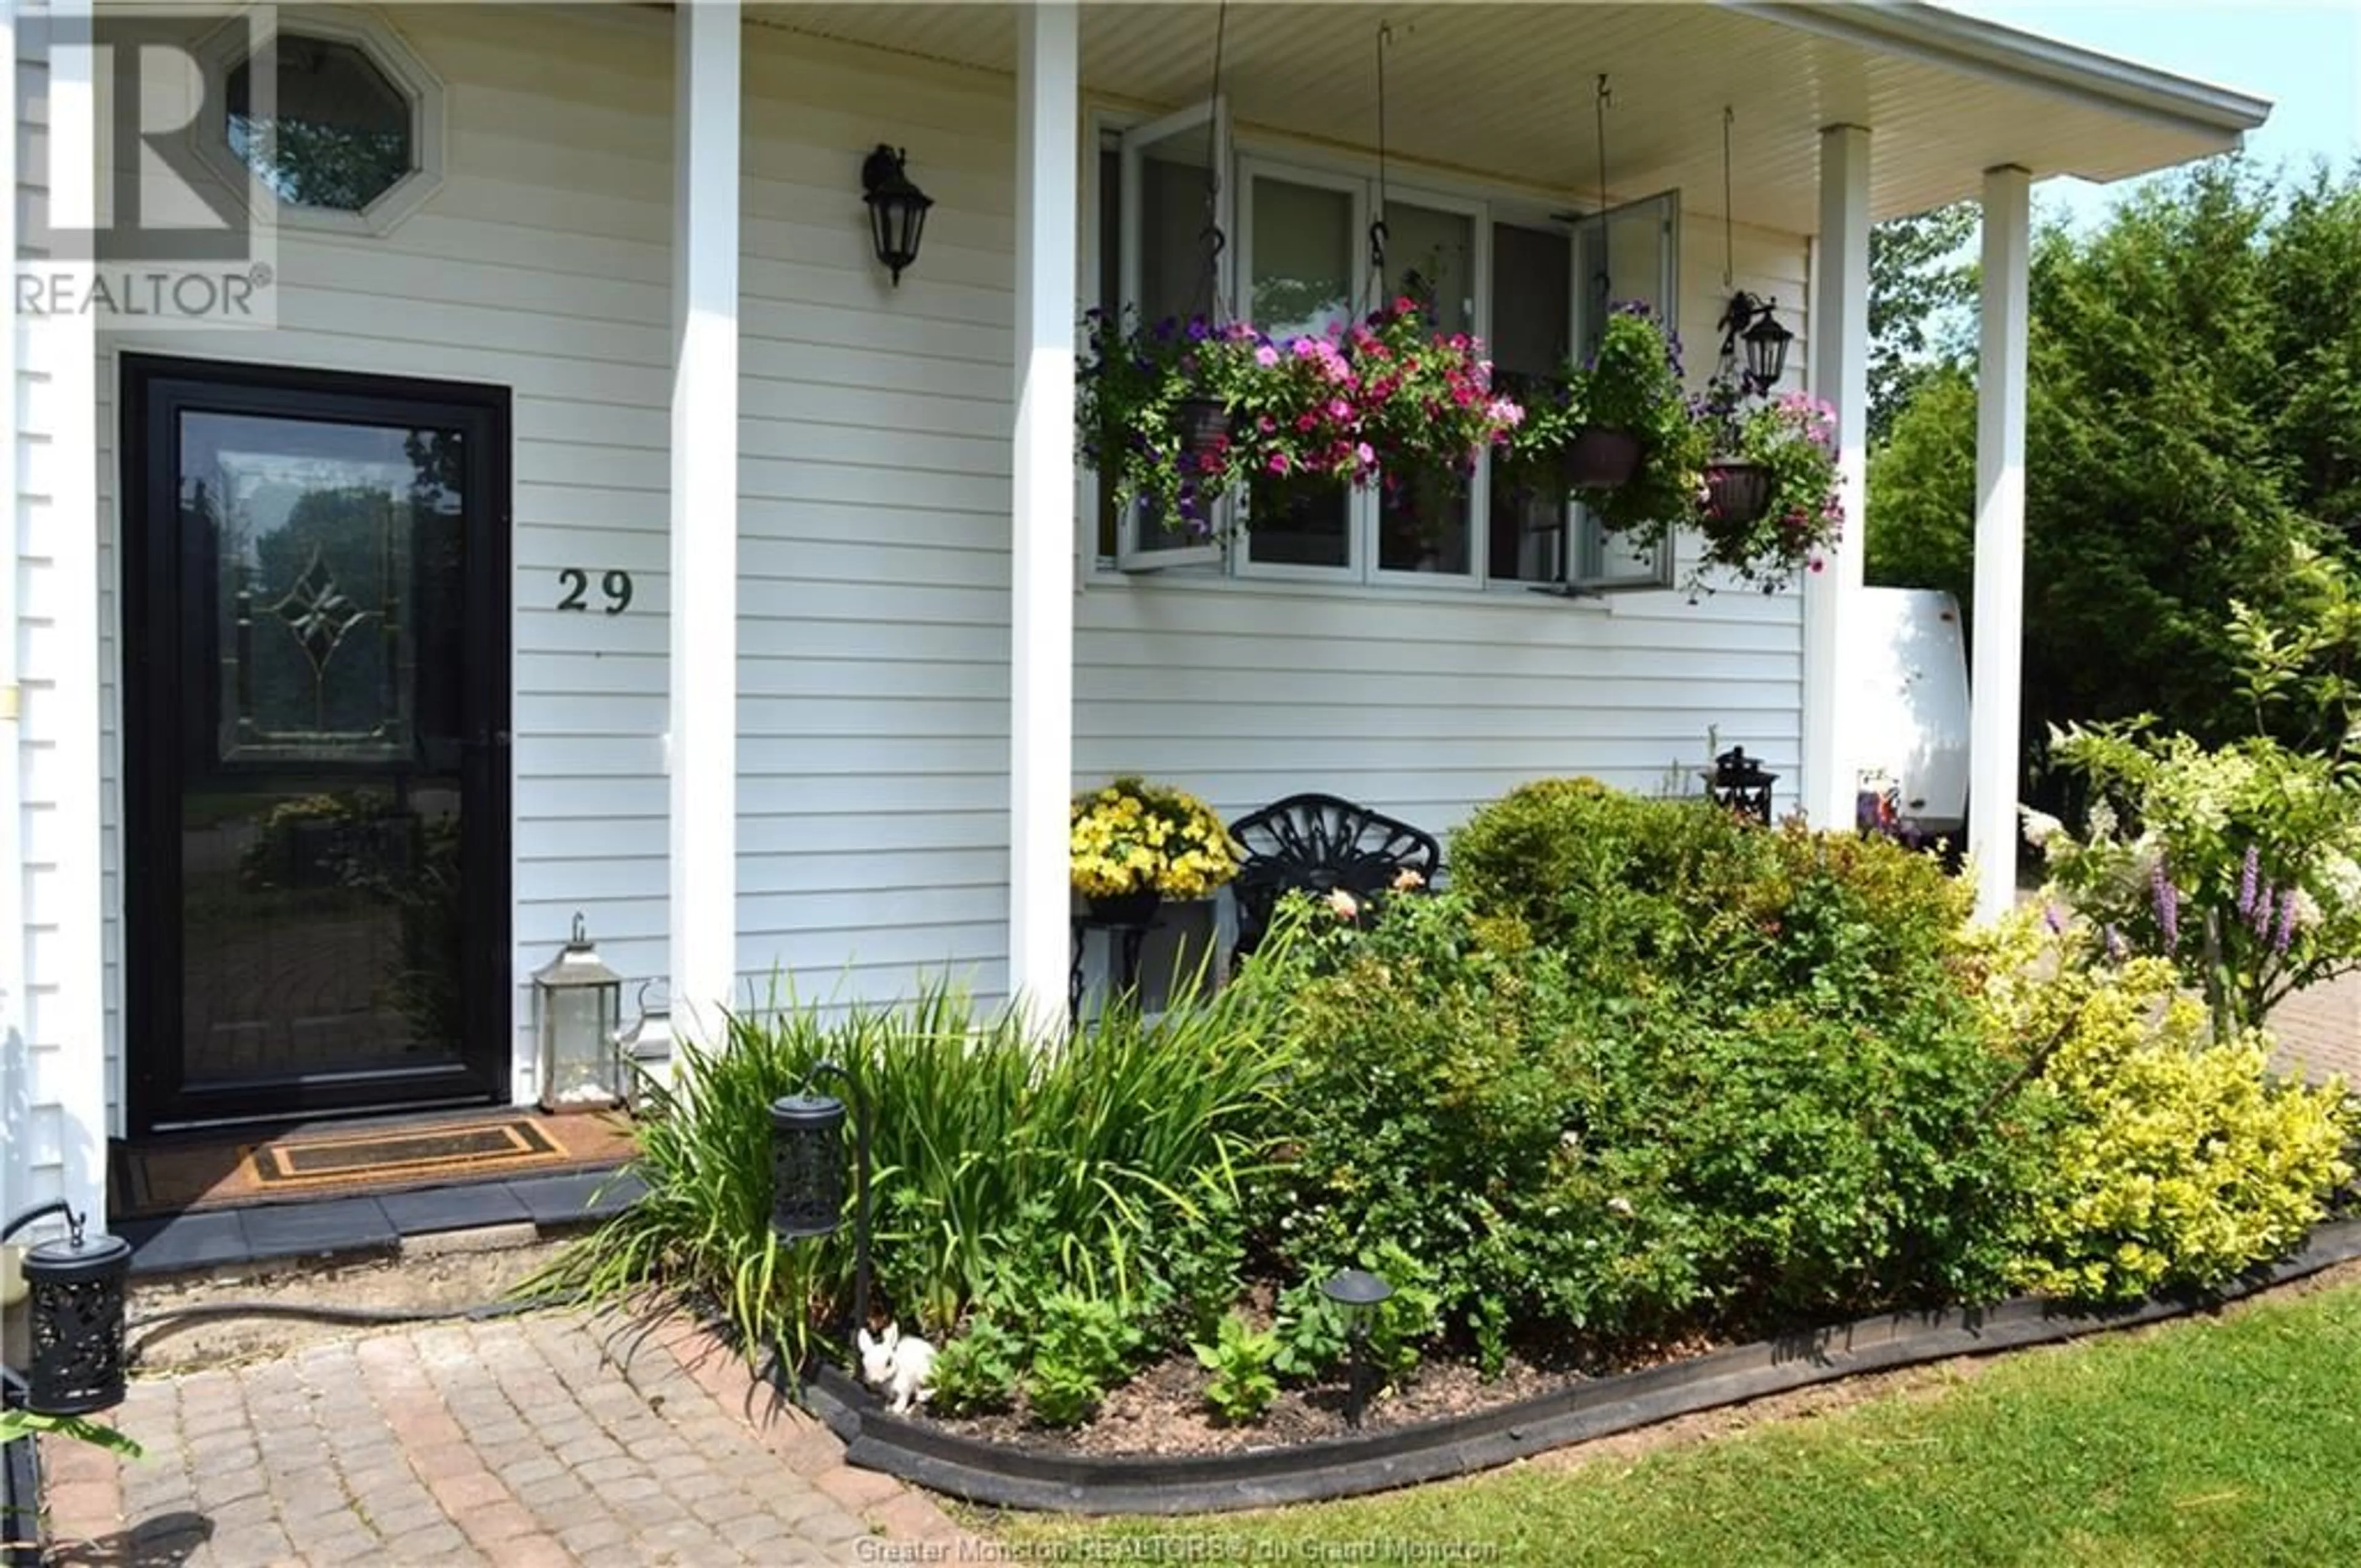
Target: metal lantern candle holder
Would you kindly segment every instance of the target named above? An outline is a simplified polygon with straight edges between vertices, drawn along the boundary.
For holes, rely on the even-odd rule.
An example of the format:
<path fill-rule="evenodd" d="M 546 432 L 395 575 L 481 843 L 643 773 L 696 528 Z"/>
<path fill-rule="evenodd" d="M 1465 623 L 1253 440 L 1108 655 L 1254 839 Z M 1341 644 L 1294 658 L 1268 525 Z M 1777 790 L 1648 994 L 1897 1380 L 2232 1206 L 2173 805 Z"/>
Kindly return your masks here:
<path fill-rule="evenodd" d="M 840 1228 L 845 1197 L 842 1133 L 847 1117 L 847 1101 L 813 1091 L 813 1084 L 825 1075 L 841 1081 L 851 1098 L 855 1131 L 854 1188 L 855 1266 L 853 1312 L 855 1333 L 869 1327 L 872 1214 L 870 1206 L 871 1118 L 867 1099 L 857 1080 L 838 1063 L 824 1060 L 815 1064 L 796 1094 L 774 1100 L 771 1108 L 773 1179 L 771 1229 L 782 1244 L 832 1235 Z"/>
<path fill-rule="evenodd" d="M 898 287 L 899 278 L 918 256 L 927 213 L 934 203 L 906 174 L 906 151 L 880 143 L 863 162 L 862 179 L 872 224 L 873 241 L 878 261 L 888 269 L 894 284 Z"/>
<path fill-rule="evenodd" d="M 1350 1354 L 1345 1420 L 1349 1429 L 1361 1427 L 1367 1403 L 1367 1340 L 1378 1308 L 1394 1294 L 1389 1284 L 1380 1277 L 1361 1268 L 1346 1268 L 1327 1278 L 1320 1287 L 1323 1296 L 1345 1311 Z"/>
<path fill-rule="evenodd" d="M 22 1267 L 28 1298 L 31 1355 L 25 1376 L 7 1375 L 7 1402 L 45 1416 L 82 1416 L 120 1406 L 126 1395 L 126 1292 L 131 1259 L 130 1245 L 109 1234 L 85 1237 L 85 1217 L 57 1200 L 16 1217 L 0 1233 L 0 1242 L 38 1219 L 63 1215 L 69 1223 L 69 1236 L 39 1243 L 26 1253 Z"/>
<path fill-rule="evenodd" d="M 606 1110 L 623 1102 L 628 1080 L 620 1025 L 621 978 L 604 963 L 588 935 L 581 914 L 574 916 L 571 938 L 558 955 L 533 976 L 541 1108 L 551 1113 Z"/>
<path fill-rule="evenodd" d="M 1723 808 L 1749 817 L 1767 826 L 1772 820 L 1773 786 L 1779 775 L 1763 769 L 1759 760 L 1748 756 L 1742 747 L 1735 747 L 1718 755 L 1709 788 L 1713 797 Z"/>

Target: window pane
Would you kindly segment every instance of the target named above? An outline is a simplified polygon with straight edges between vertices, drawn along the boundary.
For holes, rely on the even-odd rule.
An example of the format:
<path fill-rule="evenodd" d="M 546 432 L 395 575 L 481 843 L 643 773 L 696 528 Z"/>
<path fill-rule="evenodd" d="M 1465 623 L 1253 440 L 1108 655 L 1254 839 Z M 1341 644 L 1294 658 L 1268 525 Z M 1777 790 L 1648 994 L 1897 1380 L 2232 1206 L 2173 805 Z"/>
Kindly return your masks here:
<path fill-rule="evenodd" d="M 1565 234 L 1498 224 L 1492 233 L 1492 349 L 1496 381 L 1506 394 L 1524 401 L 1563 365 L 1571 343 L 1571 244 Z M 1488 576 L 1496 580 L 1554 582 L 1564 579 L 1566 509 L 1555 500 L 1537 498 L 1496 475 L 1489 495 L 1488 526 Z"/>
<path fill-rule="evenodd" d="M 1470 215 L 1389 201 L 1385 214 L 1388 235 L 1387 275 L 1394 293 L 1415 301 L 1432 329 L 1440 334 L 1470 333 L 1475 325 L 1475 225 Z M 1385 570 L 1464 575 L 1470 571 L 1469 497 L 1465 485 L 1437 475 L 1389 476 L 1380 490 L 1378 564 Z"/>
<path fill-rule="evenodd" d="M 1102 283 L 1110 310 L 1129 305 L 1142 323 L 1220 313 L 1216 282 L 1211 267 L 1213 226 L 1208 173 L 1213 132 L 1202 121 L 1172 130 L 1151 140 L 1129 139 L 1139 185 L 1137 269 L 1137 297 L 1119 300 L 1126 269 L 1121 251 L 1124 157 L 1108 154 L 1103 171 L 1102 220 L 1112 238 L 1105 240 Z M 1143 505 L 1133 515 L 1135 551 L 1148 554 L 1200 547 L 1208 542 L 1204 532 L 1182 523 L 1169 525 Z M 1113 554 L 1119 525 L 1111 501 L 1102 499 L 1099 536 Z"/>
<path fill-rule="evenodd" d="M 1257 179 L 1252 185 L 1253 268 L 1249 293 L 1249 320 L 1274 339 L 1323 334 L 1351 321 L 1355 251 L 1351 194 L 1271 179 Z M 1257 480 L 1249 494 L 1249 552 L 1256 562 L 1338 567 L 1351 565 L 1351 488 L 1341 481 L 1286 483 Z"/>
<path fill-rule="evenodd" d="M 1411 297 L 1439 333 L 1472 333 L 1476 320 L 1475 235 L 1472 216 L 1390 201 L 1386 205 L 1388 280 L 1394 295 Z"/>
<path fill-rule="evenodd" d="M 1252 184 L 1253 267 L 1248 317 L 1274 339 L 1319 334 L 1351 321 L 1354 269 L 1353 203 L 1350 193 L 1259 178 Z"/>
<path fill-rule="evenodd" d="M 291 205 L 339 211 L 360 211 L 400 181 L 413 167 L 410 101 L 358 47 L 346 43 L 282 33 L 254 59 L 234 68 L 226 82 L 226 133 L 230 148 L 281 202 Z M 258 66 L 275 72 L 276 113 L 263 117 L 253 111 L 253 71 Z"/>

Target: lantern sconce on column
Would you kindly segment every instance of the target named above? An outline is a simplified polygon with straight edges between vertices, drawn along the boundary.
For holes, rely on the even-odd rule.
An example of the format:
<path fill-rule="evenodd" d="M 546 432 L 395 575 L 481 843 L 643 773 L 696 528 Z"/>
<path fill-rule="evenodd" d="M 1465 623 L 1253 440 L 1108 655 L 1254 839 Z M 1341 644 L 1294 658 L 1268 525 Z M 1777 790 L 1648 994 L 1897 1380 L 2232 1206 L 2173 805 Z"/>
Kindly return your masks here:
<path fill-rule="evenodd" d="M 85 1216 L 58 1199 L 20 1214 L 0 1228 L 0 1244 L 27 1225 L 43 1218 L 63 1215 L 69 1225 L 68 1238 L 40 1242 L 25 1253 L 22 1270 L 29 1301 L 30 1363 L 25 1376 L 5 1371 L 5 1403 L 44 1416 L 82 1416 L 120 1406 L 126 1394 L 126 1293 L 132 1252 L 129 1243 L 107 1234 L 85 1238 Z"/>
<path fill-rule="evenodd" d="M 853 1312 L 855 1335 L 868 1328 L 871 1274 L 871 1233 L 870 1175 L 872 1132 L 869 1099 L 855 1078 L 838 1063 L 825 1059 L 814 1064 L 796 1093 L 773 1101 L 771 1108 L 773 1169 L 771 1231 L 782 1244 L 832 1235 L 840 1227 L 844 1196 L 842 1133 L 847 1113 L 846 1102 L 833 1095 L 814 1092 L 813 1084 L 824 1075 L 841 1080 L 851 1100 L 855 1129 L 854 1195 L 855 1257 Z"/>
<path fill-rule="evenodd" d="M 881 143 L 865 159 L 862 172 L 864 200 L 870 214 L 873 241 L 877 260 L 887 269 L 896 288 L 902 274 L 918 256 L 926 216 L 934 202 L 909 179 L 906 171 L 906 151 Z"/>
<path fill-rule="evenodd" d="M 1720 352 L 1725 362 L 1737 363 L 1742 352 L 1742 376 L 1747 390 L 1759 395 L 1776 384 L 1784 374 L 1788 348 L 1795 334 L 1775 318 L 1776 299 L 1766 301 L 1742 291 L 1733 294 L 1719 323 L 1724 333 Z"/>

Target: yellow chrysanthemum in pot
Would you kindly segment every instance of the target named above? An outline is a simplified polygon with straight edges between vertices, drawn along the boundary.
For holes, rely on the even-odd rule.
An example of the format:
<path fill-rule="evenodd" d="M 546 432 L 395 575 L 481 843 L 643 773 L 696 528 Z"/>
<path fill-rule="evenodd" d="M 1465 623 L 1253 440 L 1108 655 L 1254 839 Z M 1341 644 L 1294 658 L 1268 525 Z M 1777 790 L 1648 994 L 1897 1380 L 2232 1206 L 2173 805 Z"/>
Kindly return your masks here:
<path fill-rule="evenodd" d="M 1127 776 L 1074 796 L 1071 808 L 1070 846 L 1072 884 L 1087 897 L 1104 899 L 1150 894 L 1181 900 L 1204 898 L 1236 874 L 1238 858 L 1224 824 L 1204 802 L 1183 791 Z"/>

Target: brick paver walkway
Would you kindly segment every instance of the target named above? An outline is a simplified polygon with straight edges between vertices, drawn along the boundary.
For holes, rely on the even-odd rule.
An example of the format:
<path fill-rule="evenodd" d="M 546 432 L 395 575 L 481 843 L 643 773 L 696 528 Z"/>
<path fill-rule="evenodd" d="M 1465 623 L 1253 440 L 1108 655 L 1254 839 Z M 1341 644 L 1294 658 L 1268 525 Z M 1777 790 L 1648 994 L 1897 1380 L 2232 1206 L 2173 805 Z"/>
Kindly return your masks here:
<path fill-rule="evenodd" d="M 959 1531 L 931 1501 L 885 1476 L 846 1467 L 837 1440 L 799 1410 L 779 1407 L 714 1340 L 681 1322 L 648 1331 L 571 1313 L 398 1330 L 304 1347 L 275 1361 L 137 1382 L 116 1423 L 148 1448 L 146 1459 L 126 1464 L 83 1445 L 45 1442 L 55 1561 L 65 1564 L 189 1564 L 192 1568 L 392 1563 L 560 1565 L 857 1563 L 885 1559 L 885 1541 L 941 1542 L 954 1561 Z"/>
<path fill-rule="evenodd" d="M 2314 986 L 2286 999 L 2272 1012 L 2268 1025 L 2277 1043 L 2275 1059 L 2283 1070 L 2319 1079 L 2341 1075 L 2350 1088 L 2361 1092 L 2361 973 Z"/>

